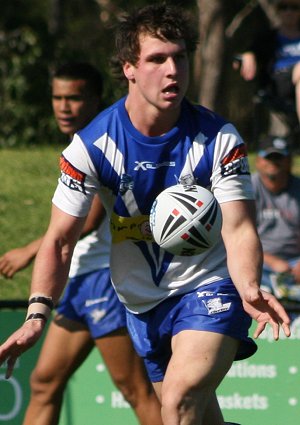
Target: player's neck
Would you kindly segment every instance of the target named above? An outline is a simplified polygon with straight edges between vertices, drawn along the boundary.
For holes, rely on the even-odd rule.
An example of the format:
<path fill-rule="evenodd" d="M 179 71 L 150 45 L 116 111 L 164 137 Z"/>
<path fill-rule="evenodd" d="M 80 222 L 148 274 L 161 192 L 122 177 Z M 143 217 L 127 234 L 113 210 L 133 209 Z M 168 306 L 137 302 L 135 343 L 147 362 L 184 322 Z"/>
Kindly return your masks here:
<path fill-rule="evenodd" d="M 137 105 L 129 100 L 125 106 L 129 117 L 133 126 L 141 133 L 146 136 L 150 137 L 154 137 L 161 136 L 165 134 L 171 130 L 175 125 L 178 120 L 180 113 L 181 108 L 179 107 L 175 109 L 166 110 L 162 111 L 152 105 L 148 104 L 143 107 Z"/>

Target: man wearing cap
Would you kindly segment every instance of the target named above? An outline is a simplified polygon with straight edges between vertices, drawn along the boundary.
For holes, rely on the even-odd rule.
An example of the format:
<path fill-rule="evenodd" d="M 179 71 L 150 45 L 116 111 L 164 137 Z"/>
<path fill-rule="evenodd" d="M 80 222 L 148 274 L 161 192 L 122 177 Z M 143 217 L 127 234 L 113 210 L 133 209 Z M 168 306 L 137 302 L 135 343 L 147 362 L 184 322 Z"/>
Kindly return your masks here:
<path fill-rule="evenodd" d="M 300 299 L 300 178 L 293 175 L 291 170 L 292 166 L 291 148 L 287 138 L 269 136 L 261 141 L 256 160 L 256 167 L 257 171 L 252 177 L 256 200 L 258 232 L 262 242 L 264 253 L 264 262 L 262 282 L 262 286 L 280 298 L 285 297 Z"/>

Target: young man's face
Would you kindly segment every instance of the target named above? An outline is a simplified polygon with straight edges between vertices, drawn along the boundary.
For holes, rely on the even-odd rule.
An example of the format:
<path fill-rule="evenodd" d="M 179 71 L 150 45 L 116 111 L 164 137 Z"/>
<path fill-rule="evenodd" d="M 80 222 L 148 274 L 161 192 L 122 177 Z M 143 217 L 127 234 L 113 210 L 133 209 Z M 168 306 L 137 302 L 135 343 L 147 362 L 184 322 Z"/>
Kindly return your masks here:
<path fill-rule="evenodd" d="M 70 80 L 54 78 L 52 82 L 52 104 L 55 117 L 59 128 L 62 133 L 72 137 L 74 133 L 84 127 L 90 121 L 94 118 L 99 111 L 99 96 L 90 93 L 85 80 Z"/>
<path fill-rule="evenodd" d="M 164 110 L 172 108 L 177 108 L 180 104 L 187 90 L 189 75 L 189 63 L 185 44 L 184 40 L 165 41 L 143 33 L 140 37 L 140 55 L 138 63 L 135 66 L 128 63 L 124 65 L 124 72 L 127 78 L 132 82 L 131 87 L 136 97 L 142 101 L 152 105 L 160 110 Z"/>

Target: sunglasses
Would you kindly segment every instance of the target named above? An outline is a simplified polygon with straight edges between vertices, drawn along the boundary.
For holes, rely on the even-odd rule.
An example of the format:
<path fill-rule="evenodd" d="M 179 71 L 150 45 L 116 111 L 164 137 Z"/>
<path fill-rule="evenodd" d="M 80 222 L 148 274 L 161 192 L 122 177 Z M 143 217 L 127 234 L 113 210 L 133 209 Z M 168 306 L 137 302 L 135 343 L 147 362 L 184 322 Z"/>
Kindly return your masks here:
<path fill-rule="evenodd" d="M 282 4 L 278 4 L 277 8 L 279 9 L 277 10 L 284 11 L 288 11 L 286 10 L 295 11 L 299 11 L 300 9 L 300 5 L 295 4 L 281 3 Z"/>

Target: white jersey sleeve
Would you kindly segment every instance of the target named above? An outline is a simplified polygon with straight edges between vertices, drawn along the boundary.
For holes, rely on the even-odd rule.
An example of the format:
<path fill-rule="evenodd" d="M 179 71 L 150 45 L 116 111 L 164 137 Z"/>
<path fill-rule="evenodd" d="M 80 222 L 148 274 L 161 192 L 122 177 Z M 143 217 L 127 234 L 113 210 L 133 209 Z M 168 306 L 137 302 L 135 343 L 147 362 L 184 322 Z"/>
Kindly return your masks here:
<path fill-rule="evenodd" d="M 232 124 L 226 124 L 218 134 L 216 137 L 216 141 L 213 160 L 212 174 L 211 178 L 212 190 L 219 203 L 235 200 L 254 199 L 254 195 L 250 175 L 248 159 L 246 153 L 246 148 L 238 132 Z M 236 178 L 238 174 L 239 178 Z"/>
<path fill-rule="evenodd" d="M 88 214 L 94 195 L 99 189 L 99 183 L 96 170 L 79 136 L 76 133 L 73 140 L 67 148 L 63 151 L 60 162 L 61 175 L 58 181 L 58 185 L 55 192 L 52 200 L 53 204 L 66 213 L 78 217 L 84 217 Z"/>

